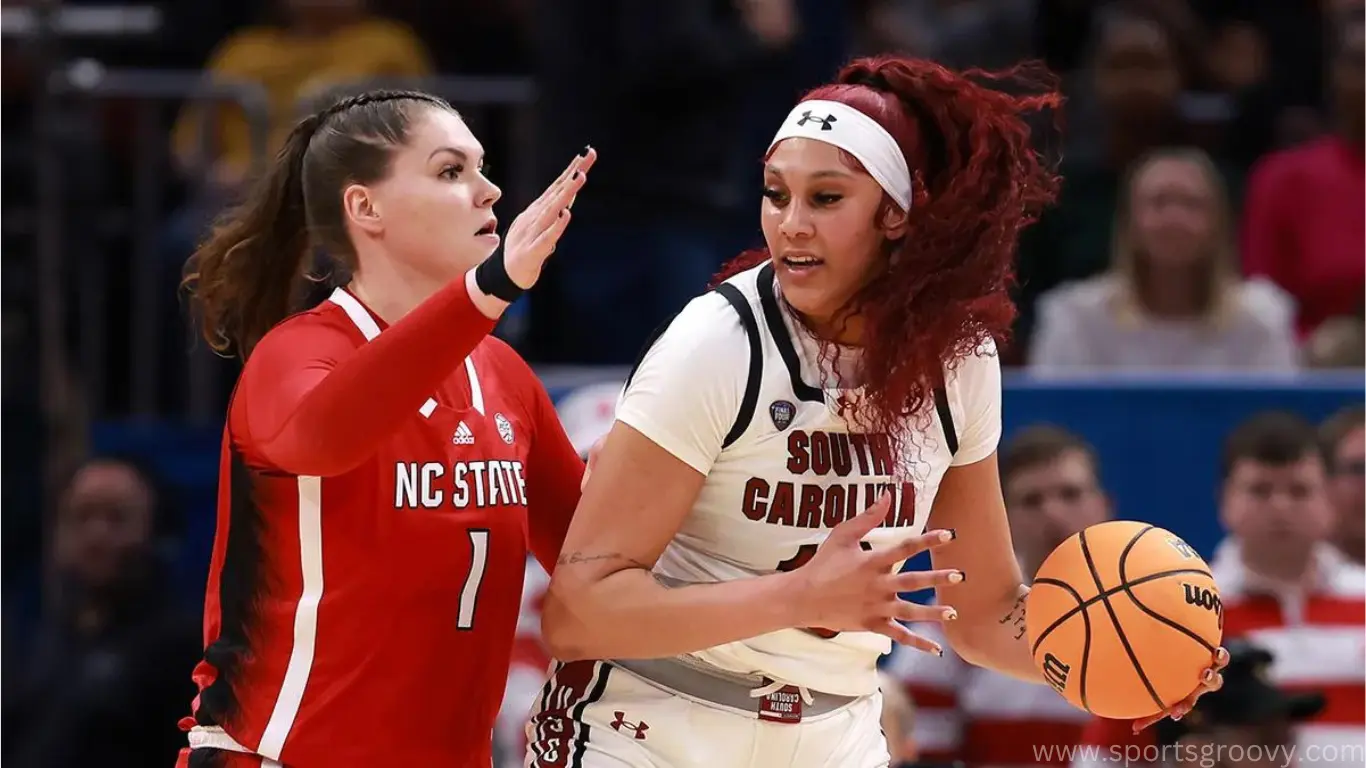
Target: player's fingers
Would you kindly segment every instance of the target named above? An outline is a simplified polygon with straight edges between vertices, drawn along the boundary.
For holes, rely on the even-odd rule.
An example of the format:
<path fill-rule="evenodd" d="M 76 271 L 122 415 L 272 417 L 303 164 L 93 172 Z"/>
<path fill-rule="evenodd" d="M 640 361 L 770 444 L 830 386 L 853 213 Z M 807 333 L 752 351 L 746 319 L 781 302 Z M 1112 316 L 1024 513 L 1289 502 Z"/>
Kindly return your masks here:
<path fill-rule="evenodd" d="M 577 173 L 558 188 L 554 190 L 545 198 L 543 207 L 538 213 L 533 221 L 532 236 L 537 236 L 541 233 L 559 224 L 558 218 L 561 211 L 567 211 L 572 204 L 573 200 L 586 181 L 587 176 L 582 173 Z"/>
<path fill-rule="evenodd" d="M 598 158 L 597 150 L 590 145 L 585 147 L 586 152 L 580 155 L 578 170 L 585 173 L 592 168 Z"/>
<path fill-rule="evenodd" d="M 869 630 L 885 635 L 900 645 L 911 647 L 936 656 L 943 656 L 942 647 L 937 643 L 929 639 L 911 632 L 907 627 L 895 621 L 888 620 L 880 624 L 869 626 Z"/>
<path fill-rule="evenodd" d="M 890 603 L 887 610 L 887 615 L 893 618 L 908 622 L 943 622 L 956 620 L 958 616 L 957 610 L 950 606 L 920 604 L 898 599 Z"/>
<path fill-rule="evenodd" d="M 1133 733 L 1137 734 L 1164 718 L 1168 715 L 1164 714 L 1153 716 L 1133 722 Z M 1179 717 L 1174 719 L 1180 719 Z"/>
<path fill-rule="evenodd" d="M 827 537 L 827 541 L 833 540 L 838 543 L 849 544 L 860 541 L 870 532 L 884 522 L 890 509 L 891 492 L 883 493 L 876 502 L 857 515 L 844 521 L 835 527 Z"/>
<path fill-rule="evenodd" d="M 952 529 L 940 529 L 923 533 L 909 538 L 895 546 L 877 553 L 877 564 L 881 567 L 890 566 L 908 559 L 920 553 L 946 544 L 956 538 L 956 532 Z"/>
<path fill-rule="evenodd" d="M 587 146 L 570 161 L 562 171 L 525 210 L 524 214 L 530 214 L 530 218 L 535 221 L 539 221 L 549 206 L 549 202 L 565 184 L 574 178 L 574 174 L 587 169 L 596 159 L 596 153 L 591 147 Z"/>
<path fill-rule="evenodd" d="M 888 577 L 888 581 L 891 591 L 899 594 L 916 592 L 948 585 L 959 584 L 965 579 L 961 571 L 951 570 L 912 571 L 895 574 Z"/>
<path fill-rule="evenodd" d="M 548 200 L 561 192 L 566 186 L 583 177 L 596 161 L 598 153 L 590 146 L 586 146 L 579 155 L 575 156 L 557 179 L 547 188 L 541 197 Z"/>
<path fill-rule="evenodd" d="M 559 216 L 552 222 L 532 240 L 531 251 L 535 253 L 543 254 L 542 258 L 548 258 L 554 251 L 559 239 L 567 227 L 572 217 L 572 212 L 566 208 L 561 208 Z"/>
<path fill-rule="evenodd" d="M 1206 693 L 1219 690 L 1223 686 L 1224 680 L 1222 674 L 1214 669 L 1206 669 L 1202 675 L 1201 683 L 1202 687 L 1201 693 Z"/>
<path fill-rule="evenodd" d="M 1225 648 L 1221 647 L 1217 649 L 1214 657 L 1213 670 L 1217 672 L 1223 669 L 1228 665 L 1230 658 L 1228 651 Z"/>
<path fill-rule="evenodd" d="M 591 165 L 591 160 L 596 159 L 596 152 L 589 146 L 585 146 L 579 153 L 575 155 L 562 171 L 560 175 L 549 185 L 544 193 L 543 197 L 561 187 L 572 178 L 576 172 L 581 172 Z"/>

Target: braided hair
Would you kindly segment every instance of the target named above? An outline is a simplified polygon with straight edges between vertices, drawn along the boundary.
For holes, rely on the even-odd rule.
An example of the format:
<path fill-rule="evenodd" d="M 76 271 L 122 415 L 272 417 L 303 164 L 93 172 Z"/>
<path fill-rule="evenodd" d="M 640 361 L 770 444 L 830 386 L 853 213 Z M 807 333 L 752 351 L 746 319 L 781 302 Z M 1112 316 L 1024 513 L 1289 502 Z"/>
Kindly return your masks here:
<path fill-rule="evenodd" d="M 265 333 L 299 307 L 314 246 L 344 268 L 354 268 L 355 251 L 346 230 L 341 191 L 347 183 L 372 184 L 388 176 L 393 152 L 404 145 L 422 108 L 455 111 L 447 101 L 426 92 L 403 90 L 373 90 L 339 99 L 297 122 L 273 162 L 242 203 L 227 212 L 188 261 L 182 284 L 192 301 L 205 338 L 215 351 L 246 356 Z"/>

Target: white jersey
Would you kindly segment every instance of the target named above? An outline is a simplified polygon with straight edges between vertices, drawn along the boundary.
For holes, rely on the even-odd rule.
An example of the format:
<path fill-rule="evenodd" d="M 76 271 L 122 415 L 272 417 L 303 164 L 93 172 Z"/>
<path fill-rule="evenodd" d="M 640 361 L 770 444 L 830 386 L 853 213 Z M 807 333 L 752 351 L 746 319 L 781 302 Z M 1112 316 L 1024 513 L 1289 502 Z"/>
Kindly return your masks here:
<path fill-rule="evenodd" d="M 707 477 L 694 506 L 653 570 L 667 583 L 713 583 L 788 570 L 804 563 L 835 525 L 863 510 L 889 488 L 895 494 L 888 522 L 865 539 L 875 550 L 891 546 L 924 531 L 940 481 L 950 466 L 978 462 L 995 451 L 1000 435 L 1000 366 L 991 344 L 946 372 L 946 382 L 924 414 L 906 424 L 905 455 L 892 457 L 887 436 L 852 432 L 836 410 L 837 403 L 860 396 L 858 390 L 823 389 L 816 344 L 800 327 L 780 299 L 772 265 L 766 264 L 740 274 L 689 303 L 642 356 L 625 389 L 615 416 Z M 754 675 L 833 694 L 857 696 L 877 691 L 876 659 L 890 650 L 890 639 L 871 632 L 845 632 L 829 638 L 807 630 L 789 629 L 696 652 L 692 657 L 728 671 Z"/>

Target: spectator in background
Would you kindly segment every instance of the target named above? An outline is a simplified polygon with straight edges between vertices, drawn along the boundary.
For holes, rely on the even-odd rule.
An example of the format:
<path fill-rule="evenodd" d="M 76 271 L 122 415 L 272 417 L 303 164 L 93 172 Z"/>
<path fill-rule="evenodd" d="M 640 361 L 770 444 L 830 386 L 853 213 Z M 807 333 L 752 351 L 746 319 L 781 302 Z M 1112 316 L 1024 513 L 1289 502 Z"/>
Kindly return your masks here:
<path fill-rule="evenodd" d="M 1177 103 L 1187 78 L 1174 36 L 1154 17 L 1126 5 L 1112 5 L 1096 10 L 1088 81 L 1070 90 L 1066 111 L 1069 144 L 1060 172 L 1064 182 L 1058 203 L 1021 237 L 1018 270 L 1021 291 L 1018 299 L 1021 315 L 1017 328 L 1020 342 L 1028 343 L 1037 296 L 1065 282 L 1088 278 L 1109 269 L 1112 221 L 1119 202 L 1121 174 L 1146 153 L 1158 147 L 1185 143 Z"/>
<path fill-rule="evenodd" d="M 171 585 L 156 548 L 158 532 L 167 528 L 168 515 L 152 475 L 131 461 L 101 457 L 87 462 L 76 471 L 60 496 L 52 528 L 52 562 L 55 584 L 49 611 L 23 653 L 23 667 L 5 671 L 23 678 L 4 702 L 4 762 L 8 767 L 63 768 L 94 764 L 133 768 L 172 764 L 184 737 L 175 725 L 186 700 L 195 691 L 181 671 L 196 659 L 201 649 L 198 622 L 173 606 Z"/>
<path fill-rule="evenodd" d="M 1344 316 L 1327 318 L 1315 328 L 1304 342 L 1304 363 L 1309 368 L 1335 370 L 1354 369 L 1359 371 L 1366 367 L 1366 321 L 1360 316 Z"/>
<path fill-rule="evenodd" d="M 272 21 L 233 32 L 220 43 L 205 65 L 209 78 L 257 83 L 264 87 L 269 98 L 270 115 L 267 154 L 272 156 L 301 114 L 301 102 L 336 87 L 376 78 L 420 77 L 431 73 L 428 53 L 419 39 L 409 27 L 374 16 L 367 10 L 365 0 L 276 0 L 278 10 Z M 198 106 L 187 106 L 174 127 L 173 153 L 185 168 L 208 164 L 213 179 L 237 187 L 252 167 L 251 129 L 245 114 L 233 107 L 223 106 L 206 115 Z M 197 157 L 203 119 L 213 120 L 211 157 Z"/>
<path fill-rule="evenodd" d="M 964 663 L 946 644 L 943 658 L 897 648 L 886 670 L 904 684 L 918 710 L 914 738 L 922 760 L 937 762 L 962 760 L 969 766 L 1038 766 L 1039 747 L 1046 747 L 1062 761 L 1062 750 L 1076 743 L 1088 716 L 1070 705 L 1047 685 L 1030 683 Z M 1077 532 L 1110 517 L 1109 501 L 1101 486 L 1095 452 L 1082 438 L 1054 426 L 1034 426 L 1021 431 L 1003 446 L 1000 456 L 1000 472 L 1012 536 L 1023 573 L 1030 578 L 1053 549 Z M 915 631 L 942 639 L 938 627 L 922 626 Z"/>
<path fill-rule="evenodd" d="M 1283 370 L 1295 368 L 1297 357 L 1292 328 L 1292 304 L 1282 291 L 1269 283 L 1242 281 L 1238 271 L 1230 203 L 1217 169 L 1206 154 L 1196 149 L 1160 149 L 1134 164 L 1116 213 L 1110 273 L 1052 290 L 1041 298 L 1029 364 L 1036 370 L 1091 369 L 1238 369 Z"/>
<path fill-rule="evenodd" d="M 592 142 L 603 158 L 594 171 L 594 193 L 577 200 L 574 226 L 558 247 L 562 256 L 548 266 L 546 287 L 532 296 L 532 334 L 538 359 L 548 362 L 628 365 L 656 326 L 704 289 L 724 259 L 753 243 L 753 194 L 761 182 L 759 156 L 770 136 L 755 148 L 748 136 L 751 124 L 771 125 L 784 115 L 787 99 L 836 70 L 838 51 L 814 82 L 783 88 L 772 98 L 764 85 L 772 68 L 806 63 L 789 58 L 811 21 L 800 16 L 798 0 L 539 0 L 533 8 L 542 155 L 553 158 Z M 750 103 L 763 98 L 781 99 L 783 106 L 762 119 L 754 114 Z"/>
<path fill-rule="evenodd" d="M 1220 766 L 1230 768 L 1290 768 L 1298 764 L 1316 761 L 1314 756 L 1299 756 L 1294 751 L 1293 726 L 1321 712 L 1325 705 L 1324 695 L 1316 693 L 1291 694 L 1267 681 L 1267 672 L 1276 657 L 1270 651 L 1244 642 L 1233 642 L 1228 645 L 1230 660 L 1224 671 L 1224 687 L 1201 698 L 1191 712 L 1180 721 L 1164 720 L 1154 726 L 1162 757 L 1169 768 Z"/>
<path fill-rule="evenodd" d="M 205 66 L 209 78 L 260 84 L 269 98 L 269 123 L 264 158 L 273 156 L 303 111 L 302 103 L 337 88 L 376 78 L 407 78 L 431 74 L 430 57 L 412 29 L 369 13 L 365 0 L 272 0 L 277 8 L 269 21 L 232 32 L 218 45 Z M 182 171 L 192 177 L 191 203 L 172 217 L 163 240 L 166 261 L 179 269 L 220 209 L 240 192 L 253 166 L 252 130 L 246 115 L 236 105 L 222 104 L 208 110 L 195 104 L 185 106 L 173 130 L 172 153 Z M 207 129 L 210 142 L 206 148 L 200 143 L 206 132 L 203 120 L 213 121 Z"/>
<path fill-rule="evenodd" d="M 1359 20 L 1334 27 L 1329 73 L 1333 132 L 1313 142 L 1269 155 L 1255 166 L 1250 179 L 1242 226 L 1243 263 L 1248 274 L 1265 276 L 1285 288 L 1298 302 L 1297 330 L 1306 337 L 1332 316 L 1360 314 L 1366 285 L 1366 267 L 1361 248 L 1366 236 L 1366 120 L 1363 116 L 1366 81 L 1362 80 L 1366 26 Z"/>
<path fill-rule="evenodd" d="M 884 671 L 879 670 L 878 675 L 883 698 L 882 729 L 887 741 L 891 768 L 913 765 L 919 758 L 919 750 L 913 734 L 915 729 L 915 706 L 899 681 Z"/>
<path fill-rule="evenodd" d="M 1366 412 L 1361 405 L 1346 407 L 1334 414 L 1321 425 L 1319 431 L 1321 446 L 1328 461 L 1329 477 L 1329 492 L 1336 514 L 1336 527 L 1332 540 L 1337 549 L 1351 561 L 1360 565 L 1366 562 L 1366 486 Z"/>
<path fill-rule="evenodd" d="M 1366 661 L 1362 641 L 1366 611 L 1366 570 L 1344 558 L 1330 543 L 1335 519 L 1328 493 L 1328 473 L 1315 429 L 1295 414 L 1270 412 L 1256 415 L 1235 429 L 1226 442 L 1222 464 L 1223 479 L 1219 515 L 1228 535 L 1209 562 L 1224 604 L 1224 640 L 1244 638 L 1270 650 L 1278 661 L 1269 668 L 1272 681 L 1292 692 L 1323 691 L 1328 701 L 1322 712 L 1296 729 L 1300 748 L 1312 747 L 1326 764 L 1360 766 L 1360 750 L 1366 730 L 1361 703 L 1366 694 Z M 1133 735 L 1130 721 L 1095 719 L 1088 725 L 1083 741 L 1090 745 L 1143 747 L 1153 745 L 1152 729 Z M 1073 766 L 1102 766 L 1079 759 Z"/>
<path fill-rule="evenodd" d="M 869 4 L 863 26 L 861 47 L 870 55 L 894 51 L 921 58 L 931 59 L 952 69 L 961 70 L 974 67 L 992 70 L 1007 69 L 1032 56 L 1030 23 L 1035 13 L 1036 0 L 874 0 Z"/>

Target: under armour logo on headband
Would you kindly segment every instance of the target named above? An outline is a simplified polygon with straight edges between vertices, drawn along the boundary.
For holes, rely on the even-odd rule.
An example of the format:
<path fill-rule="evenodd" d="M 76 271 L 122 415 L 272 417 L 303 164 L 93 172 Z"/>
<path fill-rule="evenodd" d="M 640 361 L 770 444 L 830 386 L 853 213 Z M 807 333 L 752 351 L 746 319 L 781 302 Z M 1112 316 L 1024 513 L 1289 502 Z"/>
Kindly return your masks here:
<path fill-rule="evenodd" d="M 808 121 L 819 123 L 822 131 L 827 131 L 832 130 L 832 124 L 838 121 L 834 115 L 829 115 L 825 117 L 814 117 L 811 110 L 807 110 L 802 114 L 802 118 L 795 124 L 799 127 L 804 126 Z"/>

